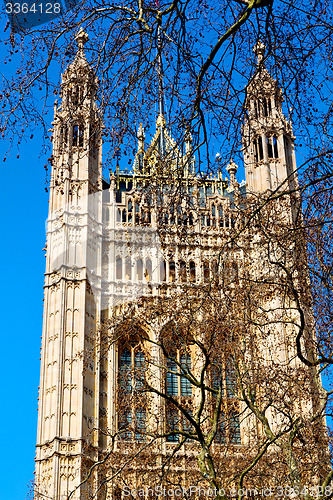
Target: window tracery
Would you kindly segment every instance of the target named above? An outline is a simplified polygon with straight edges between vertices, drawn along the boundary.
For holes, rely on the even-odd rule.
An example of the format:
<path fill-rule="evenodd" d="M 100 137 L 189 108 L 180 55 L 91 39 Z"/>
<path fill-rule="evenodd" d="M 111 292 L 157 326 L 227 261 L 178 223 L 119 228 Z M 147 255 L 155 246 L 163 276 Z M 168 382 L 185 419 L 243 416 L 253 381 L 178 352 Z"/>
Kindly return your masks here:
<path fill-rule="evenodd" d="M 141 441 L 145 440 L 147 418 L 146 411 L 146 403 L 144 390 L 145 382 L 146 361 L 143 346 L 138 340 L 134 339 L 130 342 L 127 342 L 122 345 L 119 351 L 119 371 L 118 426 L 119 438 L 124 441 L 134 440 Z"/>
<path fill-rule="evenodd" d="M 72 145 L 75 147 L 83 147 L 84 141 L 84 126 L 81 122 L 73 125 L 72 132 Z"/>
<path fill-rule="evenodd" d="M 192 398 L 192 385 L 187 377 L 191 372 L 191 355 L 187 350 L 181 349 L 170 351 L 166 363 L 167 371 L 165 385 L 166 395 L 180 402 L 191 414 Z M 172 402 L 166 400 L 165 418 L 166 426 L 166 431 L 169 433 L 167 437 L 167 442 L 179 442 L 179 433 L 176 431 L 190 431 L 189 423 L 181 411 L 177 409 Z"/>
<path fill-rule="evenodd" d="M 273 134 L 273 135 L 267 137 L 267 146 L 268 158 L 278 158 L 278 141 L 277 136 Z"/>
<path fill-rule="evenodd" d="M 235 367 L 231 358 L 224 358 L 211 365 L 210 373 L 211 381 L 211 386 L 213 390 L 212 401 L 212 411 L 213 419 L 217 417 L 217 427 L 215 441 L 218 444 L 241 444 L 240 423 L 237 394 L 237 384 Z M 221 408 L 218 408 L 219 402 L 218 395 L 222 395 Z"/>

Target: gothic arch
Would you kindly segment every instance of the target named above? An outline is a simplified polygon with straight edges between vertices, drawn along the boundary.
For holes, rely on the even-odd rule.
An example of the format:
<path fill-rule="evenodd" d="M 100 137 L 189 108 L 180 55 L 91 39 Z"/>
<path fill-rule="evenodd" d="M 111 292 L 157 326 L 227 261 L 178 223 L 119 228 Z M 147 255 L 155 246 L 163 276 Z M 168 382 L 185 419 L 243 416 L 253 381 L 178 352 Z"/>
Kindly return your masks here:
<path fill-rule="evenodd" d="M 117 380 L 116 402 L 117 412 L 117 438 L 121 441 L 144 441 L 146 438 L 146 432 L 148 428 L 148 409 L 149 401 L 145 389 L 147 370 L 149 363 L 151 347 L 151 331 L 148 332 L 147 325 L 140 322 L 128 320 L 121 323 L 115 330 L 115 335 L 117 339 L 116 371 L 118 375 Z"/>
<path fill-rule="evenodd" d="M 193 405 L 194 387 L 187 376 L 192 372 L 195 356 L 195 347 L 189 334 L 188 336 L 183 324 L 171 320 L 162 327 L 159 337 L 159 343 L 161 350 L 161 363 L 162 369 L 161 384 L 162 382 L 161 392 L 165 394 L 165 398 L 162 397 L 162 406 L 164 407 L 163 418 L 163 425 L 167 442 L 179 442 L 179 437 L 181 432 L 188 432 L 190 429 L 190 423 L 183 413 L 172 401 L 179 402 L 184 409 L 191 415 L 193 414 Z"/>

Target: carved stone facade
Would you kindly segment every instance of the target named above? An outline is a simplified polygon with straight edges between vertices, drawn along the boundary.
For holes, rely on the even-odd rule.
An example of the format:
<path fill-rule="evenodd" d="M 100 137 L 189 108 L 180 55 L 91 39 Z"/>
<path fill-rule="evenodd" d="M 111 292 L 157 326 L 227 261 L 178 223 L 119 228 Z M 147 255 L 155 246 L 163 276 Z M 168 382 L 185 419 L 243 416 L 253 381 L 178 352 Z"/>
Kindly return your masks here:
<path fill-rule="evenodd" d="M 115 405 L 118 380 L 118 348 L 115 342 L 104 354 L 100 327 L 102 319 L 112 314 L 121 315 L 129 304 L 145 318 L 144 326 L 153 340 L 158 338 L 167 321 L 161 317 L 150 318 L 144 311 L 147 297 L 151 302 L 172 298 L 182 293 L 185 282 L 194 287 L 214 279 L 221 265 L 228 267 L 230 280 L 235 283 L 246 265 L 249 269 L 260 256 L 257 243 L 251 242 L 255 249 L 251 262 L 241 248 L 223 254 L 223 260 L 217 258 L 240 217 L 238 208 L 248 192 L 258 194 L 275 189 L 285 181 L 291 185 L 297 182 L 292 128 L 282 113 L 282 90 L 263 67 L 248 88 L 248 118 L 243 130 L 246 183 L 238 184 L 235 177 L 237 167 L 232 161 L 228 167 L 229 181 L 222 179 L 221 175 L 201 178 L 195 175 L 195 161 L 191 151 L 191 137 L 188 133 L 183 156 L 169 134 L 164 116 L 159 114 L 156 124 L 156 133 L 149 147 L 145 147 L 145 134 L 141 125 L 138 132 L 138 149 L 132 173 L 119 172 L 119 166 L 108 182 L 102 179 L 102 120 L 95 102 L 97 82 L 82 50 L 87 35 L 81 31 L 77 35 L 78 51 L 73 63 L 69 65 L 62 77 L 60 107 L 56 102 L 53 121 L 54 138 L 47 237 L 47 257 L 45 279 L 45 294 L 36 465 L 36 499 L 66 500 L 72 491 L 71 500 L 87 499 L 100 479 L 96 467 L 91 473 L 92 483 L 83 482 L 89 469 L 110 447 L 120 425 Z M 243 445 L 250 439 L 252 422 L 250 417 L 241 425 L 234 444 Z M 283 357 L 281 341 L 270 336 L 276 358 Z M 99 498 L 118 498 L 112 484 Z M 174 444 L 164 442 L 158 452 L 167 453 Z M 172 178 L 181 176 L 178 192 L 174 192 Z M 262 46 L 256 46 L 259 68 L 262 63 Z M 161 147 L 165 157 L 161 162 Z"/>

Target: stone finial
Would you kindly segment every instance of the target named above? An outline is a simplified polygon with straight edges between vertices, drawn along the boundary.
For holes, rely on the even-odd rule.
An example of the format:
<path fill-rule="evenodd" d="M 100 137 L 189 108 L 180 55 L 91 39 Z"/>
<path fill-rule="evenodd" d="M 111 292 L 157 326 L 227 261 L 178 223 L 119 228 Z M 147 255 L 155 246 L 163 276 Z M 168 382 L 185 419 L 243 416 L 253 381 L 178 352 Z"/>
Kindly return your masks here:
<path fill-rule="evenodd" d="M 87 33 L 85 33 L 81 26 L 80 29 L 78 33 L 76 34 L 75 39 L 77 43 L 78 47 L 78 51 L 79 53 L 83 53 L 85 43 L 88 41 L 89 37 Z"/>
<path fill-rule="evenodd" d="M 144 128 L 142 123 L 141 122 L 138 128 L 137 137 L 139 139 L 145 139 L 145 137 Z"/>
<path fill-rule="evenodd" d="M 266 46 L 260 41 L 262 40 L 258 40 L 257 44 L 254 46 L 253 51 L 255 54 L 257 58 L 257 66 L 259 67 L 263 59 L 265 52 Z"/>
<path fill-rule="evenodd" d="M 110 168 L 109 173 L 110 185 L 110 189 L 114 191 L 116 188 L 116 177 L 112 172 Z"/>
<path fill-rule="evenodd" d="M 237 172 L 238 168 L 238 166 L 234 163 L 232 159 L 226 168 L 226 169 L 229 175 L 231 185 L 232 184 L 234 184 L 236 180 L 235 176 Z"/>
<path fill-rule="evenodd" d="M 143 123 L 140 123 L 137 134 L 138 144 L 138 151 L 142 151 L 144 150 L 144 146 L 145 138 L 144 128 L 142 124 Z"/>
<path fill-rule="evenodd" d="M 156 121 L 156 127 L 159 128 L 165 128 L 166 126 L 166 120 L 163 114 L 159 114 Z"/>
<path fill-rule="evenodd" d="M 192 136 L 190 130 L 190 129 L 188 126 L 185 136 L 185 152 L 186 154 L 190 154 L 192 147 Z"/>

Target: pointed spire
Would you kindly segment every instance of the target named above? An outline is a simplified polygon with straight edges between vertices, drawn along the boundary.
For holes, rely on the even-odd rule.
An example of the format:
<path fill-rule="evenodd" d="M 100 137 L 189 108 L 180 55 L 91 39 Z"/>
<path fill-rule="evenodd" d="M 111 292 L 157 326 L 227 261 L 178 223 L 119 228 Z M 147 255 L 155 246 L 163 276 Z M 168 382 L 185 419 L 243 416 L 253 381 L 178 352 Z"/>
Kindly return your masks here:
<path fill-rule="evenodd" d="M 158 84 L 159 112 L 156 123 L 156 127 L 160 128 L 159 147 L 159 152 L 162 157 L 165 153 L 164 129 L 166 125 L 166 121 L 164 116 L 165 112 L 164 105 L 164 99 L 163 78 L 162 55 L 162 50 L 161 29 L 159 25 L 157 35 L 157 49 L 158 51 L 157 58 Z"/>
<path fill-rule="evenodd" d="M 163 78 L 162 53 L 162 46 L 161 29 L 159 25 L 158 30 L 157 36 L 158 46 L 158 64 L 157 69 L 158 67 L 158 83 L 159 87 L 158 91 L 159 99 L 159 115 L 160 115 L 164 116 L 165 112 L 164 105 L 164 99 Z"/>
<path fill-rule="evenodd" d="M 262 40 L 258 40 L 257 44 L 254 46 L 253 51 L 255 54 L 257 58 L 257 66 L 258 68 L 261 64 L 265 53 L 266 46 L 260 41 Z"/>
<path fill-rule="evenodd" d="M 116 175 L 119 176 L 120 167 L 119 163 L 120 155 L 120 149 L 119 146 L 116 150 L 116 160 L 117 158 L 116 167 Z"/>

